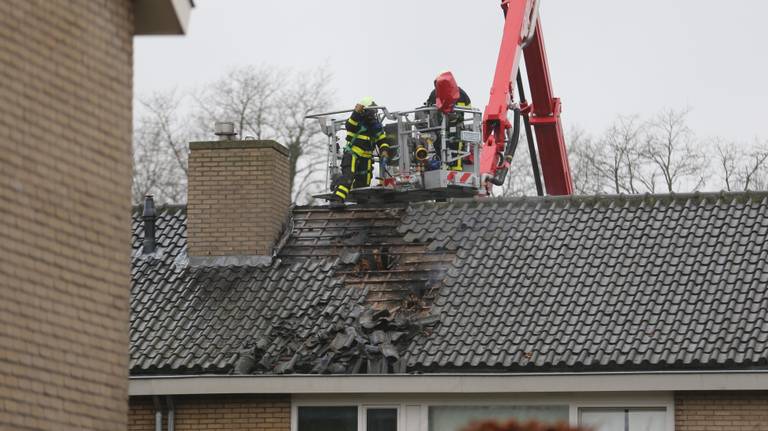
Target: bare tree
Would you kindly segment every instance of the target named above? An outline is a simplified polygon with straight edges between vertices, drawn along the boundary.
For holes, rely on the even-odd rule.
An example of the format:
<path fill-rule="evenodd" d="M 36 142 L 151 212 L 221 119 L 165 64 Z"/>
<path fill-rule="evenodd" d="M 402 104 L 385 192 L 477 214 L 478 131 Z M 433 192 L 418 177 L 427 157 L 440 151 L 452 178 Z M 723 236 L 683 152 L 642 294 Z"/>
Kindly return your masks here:
<path fill-rule="evenodd" d="M 620 116 L 605 133 L 600 144 L 601 148 L 602 168 L 606 176 L 610 179 L 613 193 L 620 193 L 635 194 L 645 192 L 654 192 L 656 187 L 656 175 L 649 165 L 642 150 L 641 135 L 642 124 L 637 116 Z"/>
<path fill-rule="evenodd" d="M 648 191 L 653 192 L 656 186 L 656 177 L 647 160 L 643 158 L 641 136 L 642 124 L 637 116 L 619 116 L 599 139 L 595 140 L 579 128 L 572 128 L 568 133 L 569 153 L 576 192 L 581 194 L 620 193 L 635 194 Z"/>
<path fill-rule="evenodd" d="M 318 124 L 305 118 L 308 114 L 328 109 L 332 101 L 331 76 L 326 68 L 290 73 L 275 67 L 249 67 L 235 69 L 194 96 L 194 108 L 189 112 L 183 111 L 185 99 L 174 91 L 154 94 L 139 101 L 141 109 L 135 124 L 134 152 L 135 174 L 133 189 L 134 201 L 138 202 L 145 194 L 154 194 L 159 202 L 181 202 L 185 199 L 187 174 L 187 144 L 191 137 L 209 139 L 214 121 L 234 121 L 239 133 L 245 138 L 278 140 L 289 149 L 290 182 L 294 201 L 310 202 L 323 183 L 325 141 Z M 689 110 L 667 109 L 645 123 L 636 116 L 620 117 L 597 139 L 577 127 L 569 130 L 567 139 L 569 156 L 576 193 L 583 194 L 655 192 L 659 184 L 667 191 L 698 189 L 707 181 L 707 160 L 702 146 L 686 123 Z M 768 188 L 768 143 L 756 143 L 749 148 L 720 140 L 715 144 L 717 165 L 726 190 Z M 536 192 L 525 136 L 521 136 L 519 147 L 511 166 L 506 184 L 496 191 L 503 196 L 534 196 Z M 188 127 L 197 120 L 198 129 Z"/>
<path fill-rule="evenodd" d="M 504 185 L 496 193 L 503 197 L 532 196 L 537 196 L 536 185 L 531 163 L 530 152 L 527 143 L 527 139 L 524 130 L 521 130 L 519 142 Z"/>
<path fill-rule="evenodd" d="M 667 192 L 672 192 L 685 185 L 680 183 L 686 182 L 689 189 L 698 190 L 705 184 L 708 161 L 700 143 L 696 141 L 694 134 L 687 124 L 689 109 L 680 110 L 666 109 L 657 115 L 648 125 L 642 154 L 654 167 L 661 179 Z"/>
<path fill-rule="evenodd" d="M 757 141 L 751 146 L 739 145 L 732 141 L 726 141 L 721 138 L 715 138 L 713 146 L 716 150 L 716 158 L 723 186 L 726 191 L 767 189 L 768 185 L 768 144 Z"/>
<path fill-rule="evenodd" d="M 174 91 L 156 93 L 140 100 L 141 113 L 138 117 L 135 125 L 133 146 L 134 162 L 134 175 L 132 189 L 134 202 L 138 203 L 147 194 L 154 195 L 157 202 L 164 203 L 183 202 L 186 194 L 188 132 L 185 128 L 180 109 L 182 98 Z"/>
<path fill-rule="evenodd" d="M 320 185 L 319 172 L 323 164 L 318 163 L 322 148 L 320 128 L 316 122 L 304 118 L 309 114 L 327 109 L 331 102 L 331 75 L 325 68 L 294 72 L 267 66 L 255 67 L 249 66 L 232 70 L 223 78 L 217 81 L 196 97 L 198 108 L 197 118 L 202 130 L 209 130 L 216 121 L 233 121 L 242 138 L 275 139 L 289 148 L 289 163 L 291 188 L 294 201 L 307 201 Z"/>
<path fill-rule="evenodd" d="M 566 135 L 566 143 L 568 147 L 568 157 L 576 194 L 600 194 L 605 193 L 606 187 L 606 182 L 603 170 L 601 153 L 596 143 L 590 135 L 585 131 L 577 127 L 570 127 Z"/>
<path fill-rule="evenodd" d="M 569 159 L 576 194 L 592 194 L 615 193 L 634 194 L 648 192 L 653 193 L 660 189 L 666 192 L 697 190 L 713 179 L 717 170 L 725 190 L 747 190 L 768 189 L 768 142 L 756 141 L 750 146 L 717 139 L 710 145 L 698 140 L 687 124 L 688 110 L 666 109 L 655 116 L 649 121 L 643 121 L 637 116 L 619 116 L 599 138 L 595 139 L 583 130 L 576 127 L 569 128 L 566 138 Z M 509 180 L 502 191 L 503 196 L 515 196 L 531 194 L 532 186 L 525 185 L 525 179 L 529 178 L 530 163 L 523 169 L 512 168 Z M 708 151 L 712 153 L 716 162 L 715 170 L 711 169 L 706 155 Z M 516 157 L 515 164 L 528 159 L 520 154 Z"/>
<path fill-rule="evenodd" d="M 640 122 L 637 117 L 619 117 L 598 141 L 581 129 L 573 127 L 567 133 L 568 155 L 576 194 L 628 193 L 632 194 L 653 190 L 655 186 L 653 173 L 641 155 Z M 519 172 L 525 172 L 525 178 L 532 178 L 527 146 L 524 148 L 525 157 L 516 156 L 516 164 L 522 159 L 525 163 L 525 169 L 512 169 L 513 178 L 504 189 L 504 196 L 531 194 L 535 193 L 534 183 L 526 184 L 513 176 Z"/>
<path fill-rule="evenodd" d="M 307 120 L 306 115 L 327 111 L 332 100 L 330 85 L 331 75 L 327 69 L 321 68 L 315 71 L 299 73 L 293 76 L 292 85 L 288 86 L 279 94 L 277 133 L 282 143 L 288 147 L 290 156 L 289 163 L 292 193 L 294 201 L 306 202 L 311 200 L 312 194 L 318 192 L 323 183 L 325 152 L 325 139 L 316 120 Z"/>
<path fill-rule="evenodd" d="M 278 119 L 279 96 L 286 83 L 284 70 L 268 66 L 245 66 L 231 70 L 223 77 L 200 90 L 194 97 L 197 103 L 195 116 L 201 133 L 205 138 L 210 137 L 215 121 L 232 121 L 241 137 L 252 137 L 259 140 L 277 138 L 276 126 Z"/>
<path fill-rule="evenodd" d="M 320 161 L 324 147 L 318 123 L 304 119 L 306 115 L 327 109 L 331 102 L 331 75 L 326 69 L 292 73 L 278 68 L 249 66 L 233 70 L 195 94 L 192 108 L 182 113 L 183 99 L 173 92 L 155 94 L 141 101 L 144 113 L 137 119 L 134 145 L 135 162 L 134 197 L 137 201 L 146 193 L 154 193 L 160 202 L 179 202 L 185 199 L 187 174 L 187 145 L 190 138 L 210 140 L 215 121 L 233 121 L 242 139 L 274 139 L 288 147 L 291 187 L 295 201 L 307 201 L 313 193 L 319 191 L 324 165 Z M 197 121 L 197 127 L 188 127 Z"/>

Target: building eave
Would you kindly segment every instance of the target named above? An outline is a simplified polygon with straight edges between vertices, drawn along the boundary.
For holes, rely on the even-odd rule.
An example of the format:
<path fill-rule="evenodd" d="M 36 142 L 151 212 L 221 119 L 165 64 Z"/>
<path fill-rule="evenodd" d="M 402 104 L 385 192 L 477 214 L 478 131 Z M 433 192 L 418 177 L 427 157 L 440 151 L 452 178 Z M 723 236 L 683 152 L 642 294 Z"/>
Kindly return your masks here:
<path fill-rule="evenodd" d="M 134 33 L 137 35 L 179 35 L 186 34 L 188 28 L 191 11 L 194 6 L 193 0 L 134 0 L 134 20 L 135 28 Z"/>
<path fill-rule="evenodd" d="M 222 376 L 218 375 L 178 376 L 135 376 L 130 378 L 129 394 L 133 396 L 156 395 L 235 394 L 350 394 L 375 392 L 382 394 L 412 393 L 429 394 L 443 394 L 592 392 L 683 391 L 768 390 L 768 370 L 760 371 L 659 372 L 571 373 L 525 374 L 434 374 L 412 375 L 275 375 Z"/>

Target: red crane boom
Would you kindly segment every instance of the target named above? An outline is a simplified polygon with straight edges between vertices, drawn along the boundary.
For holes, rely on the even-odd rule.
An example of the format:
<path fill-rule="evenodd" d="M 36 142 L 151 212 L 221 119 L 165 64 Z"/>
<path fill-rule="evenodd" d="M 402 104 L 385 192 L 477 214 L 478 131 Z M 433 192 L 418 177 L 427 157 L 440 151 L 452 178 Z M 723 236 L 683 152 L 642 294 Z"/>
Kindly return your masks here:
<path fill-rule="evenodd" d="M 483 144 L 481 152 L 480 171 L 489 184 L 502 185 L 508 171 L 519 133 L 519 120 L 521 116 L 534 127 L 544 182 L 548 195 L 569 195 L 573 193 L 573 185 L 560 117 L 561 108 L 560 99 L 554 97 L 538 11 L 538 0 L 502 0 L 505 22 L 502 40 L 489 102 L 483 116 Z M 523 102 L 518 105 L 514 100 L 514 87 L 522 56 L 525 58 L 532 103 Z M 508 110 L 515 111 L 515 124 L 509 121 Z"/>

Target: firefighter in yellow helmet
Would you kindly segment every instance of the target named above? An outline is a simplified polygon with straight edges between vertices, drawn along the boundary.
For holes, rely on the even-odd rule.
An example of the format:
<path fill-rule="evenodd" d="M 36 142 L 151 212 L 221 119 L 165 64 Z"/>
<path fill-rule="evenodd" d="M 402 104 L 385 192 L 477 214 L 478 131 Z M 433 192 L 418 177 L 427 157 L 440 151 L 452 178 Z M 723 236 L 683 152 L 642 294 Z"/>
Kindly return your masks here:
<path fill-rule="evenodd" d="M 337 201 L 344 201 L 352 189 L 370 186 L 373 173 L 373 150 L 378 150 L 380 159 L 385 160 L 389 158 L 389 146 L 386 134 L 381 123 L 377 118 L 375 109 L 365 109 L 376 105 L 372 97 L 364 97 L 355 107 L 345 125 L 346 131 L 346 146 L 344 150 L 341 165 L 342 174 L 339 178 L 335 179 L 332 185 L 333 198 Z"/>

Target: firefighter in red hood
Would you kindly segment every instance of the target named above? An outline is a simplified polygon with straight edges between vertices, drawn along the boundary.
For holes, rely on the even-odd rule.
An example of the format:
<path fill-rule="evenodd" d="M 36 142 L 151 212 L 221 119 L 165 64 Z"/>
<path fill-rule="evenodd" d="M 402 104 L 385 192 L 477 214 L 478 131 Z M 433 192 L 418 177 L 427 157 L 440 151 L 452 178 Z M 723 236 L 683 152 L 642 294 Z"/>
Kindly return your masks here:
<path fill-rule="evenodd" d="M 441 114 L 447 116 L 448 139 L 447 148 L 452 151 L 462 151 L 464 147 L 464 143 L 460 141 L 458 136 L 459 130 L 463 127 L 464 115 L 453 111 L 456 107 L 463 108 L 471 108 L 471 100 L 465 91 L 458 86 L 453 75 L 450 71 L 439 73 L 434 82 L 434 88 L 425 103 L 426 106 L 435 106 Z M 463 170 L 463 163 L 462 158 L 448 163 L 449 169 L 459 171 Z M 434 143 L 434 148 L 438 157 L 441 157 L 442 152 L 442 148 L 440 136 L 439 135 Z M 437 115 L 436 119 L 438 123 L 442 121 L 441 115 Z"/>

